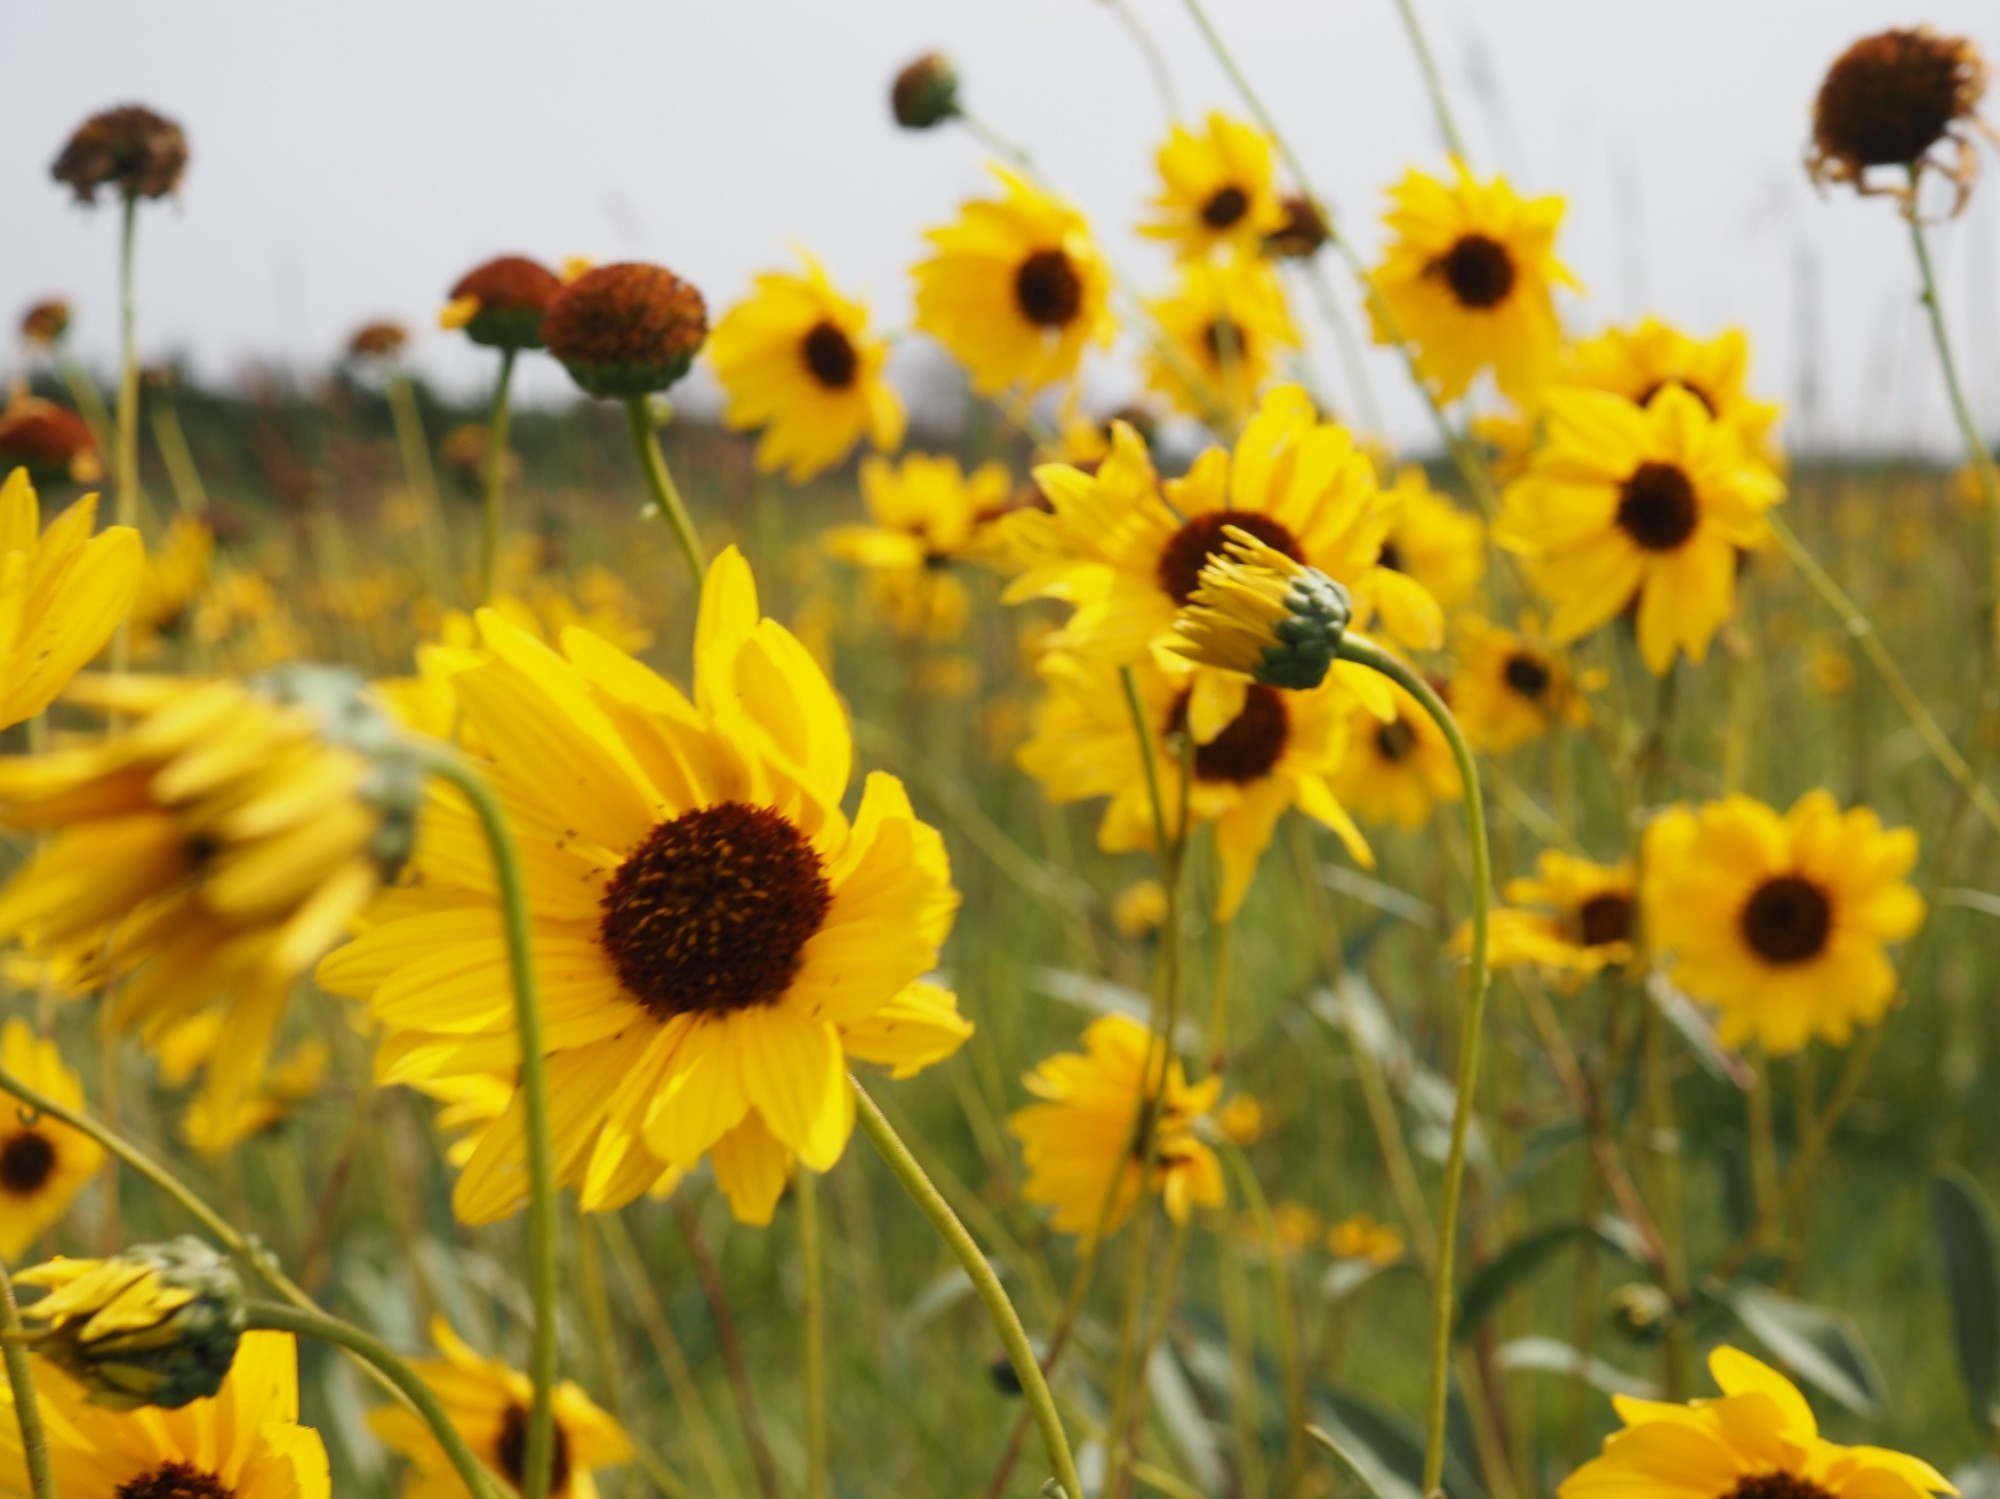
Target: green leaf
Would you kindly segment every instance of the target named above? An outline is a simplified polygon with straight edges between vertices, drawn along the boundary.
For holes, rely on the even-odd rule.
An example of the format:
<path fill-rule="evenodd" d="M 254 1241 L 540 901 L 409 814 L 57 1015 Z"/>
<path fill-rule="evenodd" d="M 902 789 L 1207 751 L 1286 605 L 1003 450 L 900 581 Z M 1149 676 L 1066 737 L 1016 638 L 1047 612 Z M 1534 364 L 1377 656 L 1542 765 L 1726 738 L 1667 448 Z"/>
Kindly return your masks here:
<path fill-rule="evenodd" d="M 2000 1377 L 2000 1234 L 1996 1234 L 1993 1209 L 1976 1181 L 1960 1167 L 1951 1166 L 1935 1175 L 1932 1185 L 1932 1207 L 1950 1301 L 1959 1370 L 1981 1440 L 1990 1435 L 1996 1382 Z"/>
<path fill-rule="evenodd" d="M 1883 1398 L 1882 1379 L 1853 1322 L 1846 1314 L 1793 1298 L 1756 1283 L 1738 1283 L 1727 1290 L 1726 1299 L 1742 1325 L 1797 1376 L 1856 1413 L 1869 1417 L 1877 1413 Z"/>
<path fill-rule="evenodd" d="M 1660 1391 L 1650 1381 L 1628 1373 L 1600 1359 L 1587 1356 L 1568 1342 L 1545 1336 L 1526 1336 L 1502 1344 L 1497 1350 L 1497 1362 L 1503 1370 L 1524 1370 L 1582 1377 L 1589 1385 L 1607 1395 L 1619 1394 L 1657 1400 Z"/>
<path fill-rule="evenodd" d="M 1456 1341 L 1470 1337 L 1516 1286 L 1530 1279 L 1569 1243 L 1588 1234 L 1627 1258 L 1634 1258 L 1631 1230 L 1616 1219 L 1589 1225 L 1577 1222 L 1559 1224 L 1534 1231 L 1504 1248 L 1499 1254 L 1475 1271 L 1463 1285 L 1453 1336 Z"/>
<path fill-rule="evenodd" d="M 1311 1438 L 1329 1451 L 1361 1484 L 1371 1499 L 1388 1499 L 1377 1486 L 1368 1468 L 1355 1456 L 1349 1453 L 1334 1437 L 1321 1427 L 1309 1424 L 1306 1429 Z"/>

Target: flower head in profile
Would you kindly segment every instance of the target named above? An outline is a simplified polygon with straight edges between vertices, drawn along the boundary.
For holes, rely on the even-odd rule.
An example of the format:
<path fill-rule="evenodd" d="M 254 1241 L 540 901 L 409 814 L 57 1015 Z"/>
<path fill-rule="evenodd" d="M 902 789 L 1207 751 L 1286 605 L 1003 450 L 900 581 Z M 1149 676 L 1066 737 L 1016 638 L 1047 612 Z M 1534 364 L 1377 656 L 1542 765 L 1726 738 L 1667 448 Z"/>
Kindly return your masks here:
<path fill-rule="evenodd" d="M 1678 387 L 1696 398 L 1713 421 L 1733 430 L 1745 453 L 1776 468 L 1777 458 L 1770 436 L 1781 412 L 1779 403 L 1757 399 L 1748 391 L 1749 342 L 1742 330 L 1730 328 L 1709 339 L 1700 339 L 1650 316 L 1633 326 L 1613 326 L 1573 347 L 1564 381 L 1615 394 L 1642 408 L 1650 408 L 1667 389 Z"/>
<path fill-rule="evenodd" d="M 1424 825 L 1438 802 L 1456 802 L 1464 796 L 1461 780 L 1448 740 L 1418 700 L 1399 685 L 1389 684 L 1391 707 L 1386 716 L 1361 703 L 1349 709 L 1348 748 L 1329 782 L 1336 797 L 1366 823 L 1415 829 Z"/>
<path fill-rule="evenodd" d="M 761 473 L 782 469 L 797 484 L 840 463 L 864 437 L 878 450 L 892 450 L 903 440 L 903 403 L 885 377 L 887 342 L 870 333 L 866 307 L 838 292 L 816 260 L 805 255 L 803 274 L 768 272 L 756 277 L 754 293 L 724 314 L 708 343 L 709 357 L 726 396 L 725 421 L 733 430 L 762 429 L 755 460 Z"/>
<path fill-rule="evenodd" d="M 1988 66 L 1971 38 L 1951 37 L 1921 26 L 1889 30 L 1857 40 L 1829 67 L 1813 106 L 1813 143 L 1807 157 L 1807 172 L 1816 183 L 1845 183 L 1863 194 L 1889 193 L 1914 212 L 1916 183 L 1926 170 L 1942 171 L 1956 188 L 1955 213 L 1963 209 L 1979 165 L 1972 136 L 1976 131 L 1994 139 L 1994 129 L 1976 114 L 1988 81 Z M 1869 177 L 1876 169 L 1898 169 L 1898 180 L 1882 185 Z"/>
<path fill-rule="evenodd" d="M 78 1193 L 96 1177 L 104 1163 L 104 1151 L 93 1139 L 45 1114 L 26 1116 L 13 1107 L 0 1107 L 0 1263 L 16 1261 L 25 1250 L 64 1217 Z M 14 1015 L 0 1029 L 0 1064 L 7 1073 L 63 1105 L 79 1109 L 85 1100 L 77 1073 L 66 1065 L 54 1040 L 37 1036 L 27 1019 Z"/>
<path fill-rule="evenodd" d="M 930 130 L 960 115 L 957 74 L 948 57 L 936 51 L 919 56 L 899 70 L 892 82 L 890 93 L 891 115 L 899 127 L 914 131 Z"/>
<path fill-rule="evenodd" d="M 1289 311 L 1282 281 L 1268 263 L 1245 252 L 1225 261 L 1195 260 L 1183 264 L 1175 292 L 1147 304 L 1165 343 L 1148 343 L 1143 360 L 1148 383 L 1186 414 L 1214 423 L 1234 423 L 1254 407 L 1259 394 L 1277 372 L 1284 354 L 1299 347 L 1300 336 Z"/>
<path fill-rule="evenodd" d="M 542 329 L 546 345 L 582 390 L 601 399 L 623 399 L 665 391 L 684 376 L 708 335 L 706 306 L 699 291 L 667 268 L 642 262 L 623 262 L 594 267 L 562 285 L 549 302 Z"/>
<path fill-rule="evenodd" d="M 707 1158 L 740 1220 L 768 1223 L 795 1161 L 825 1171 L 842 1155 L 854 1120 L 847 1068 L 860 1060 L 912 1071 L 952 1052 L 970 1034 L 949 993 L 929 981 L 957 905 L 941 836 L 915 818 L 900 782 L 873 774 L 851 819 L 843 812 L 853 746 L 844 712 L 816 662 L 778 622 L 760 616 L 748 563 L 732 548 L 710 567 L 697 620 L 692 697 L 585 630 L 564 630 L 559 654 L 487 609 L 477 617 L 485 656 L 449 678 L 527 862 L 561 1182 L 576 1188 L 585 1210 L 612 1209 Z M 388 893 L 360 938 L 319 965 L 321 984 L 369 1002 L 386 1033 L 376 1062 L 385 1083 L 510 1074 L 519 1061 L 498 901 L 471 807 L 439 787 L 426 811 L 411 888 Z M 522 1104 L 517 1096 L 484 1133 L 455 1186 L 454 1209 L 468 1223 L 502 1220 L 527 1200 Z"/>
<path fill-rule="evenodd" d="M 401 356 L 408 346 L 411 334 L 406 326 L 394 320 L 380 319 L 360 325 L 350 334 L 346 347 L 347 356 L 354 360 L 391 361 Z"/>
<path fill-rule="evenodd" d="M 1384 220 L 1393 238 L 1382 262 L 1373 273 L 1370 310 L 1376 342 L 1408 341 L 1419 373 L 1444 401 L 1458 398 L 1481 371 L 1491 371 L 1502 393 L 1516 402 L 1530 402 L 1555 369 L 1562 339 L 1553 303 L 1554 287 L 1578 285 L 1554 254 L 1554 238 L 1565 208 L 1559 196 L 1522 200 L 1503 177 L 1479 183 L 1463 162 L 1454 159 L 1450 182 L 1413 169 L 1390 193 L 1391 207 Z"/>
<path fill-rule="evenodd" d="M 1644 907 L 1649 946 L 1669 955 L 1673 980 L 1694 998 L 1719 1010 L 1719 1037 L 1726 1046 L 1755 1040 L 1772 1056 L 1797 1051 L 1815 1037 L 1835 1045 L 1846 1045 L 1856 1025 L 1876 1024 L 1894 1001 L 1898 981 L 1884 947 L 1912 936 L 1924 920 L 1924 901 L 1905 879 L 1917 859 L 1918 839 L 1910 829 L 1885 829 L 1875 813 L 1862 807 L 1842 813 L 1830 793 L 1815 789 L 1784 813 L 1746 797 L 1735 796 L 1697 808 L 1675 807 L 1657 818 L 1646 834 Z"/>
<path fill-rule="evenodd" d="M 0 594 L 19 604 L 0 612 L 0 729 L 20 723 L 41 713 L 108 641 L 133 604 L 144 567 L 144 549 L 137 532 L 128 527 L 111 527 L 93 537 L 98 496 L 88 495 L 72 504 L 43 531 L 38 500 L 25 469 L 15 469 L 0 486 Z"/>
<path fill-rule="evenodd" d="M 1155 156 L 1162 190 L 1152 204 L 1154 216 L 1141 226 L 1141 234 L 1170 243 L 1179 259 L 1198 259 L 1225 248 L 1244 256 L 1256 253 L 1264 240 L 1284 227 L 1288 219 L 1275 189 L 1275 154 L 1270 139 L 1252 124 L 1212 110 L 1199 132 L 1176 123 Z"/>
<path fill-rule="evenodd" d="M 870 523 L 833 527 L 824 538 L 828 553 L 868 571 L 874 603 L 885 611 L 897 632 L 906 637 L 954 638 L 962 631 L 970 608 L 966 590 L 951 568 L 978 553 L 982 520 L 1005 509 L 1011 497 L 1011 478 L 1004 464 L 990 460 L 968 476 L 954 456 L 909 453 L 895 464 L 873 454 L 860 465 L 861 488 Z"/>
<path fill-rule="evenodd" d="M 1296 562 L 1233 525 L 1225 529 L 1225 551 L 1204 564 L 1198 586 L 1175 620 L 1176 637 L 1169 648 L 1199 665 L 1235 672 L 1267 687 L 1306 691 L 1321 685 L 1336 658 L 1353 611 L 1345 590 L 1326 575 Z"/>
<path fill-rule="evenodd" d="M 413 1361 L 415 1371 L 437 1394 L 453 1424 L 482 1463 L 518 1493 L 523 1485 L 528 1425 L 534 1389 L 528 1377 L 499 1360 L 483 1357 L 463 1341 L 443 1317 L 432 1320 L 431 1330 L 440 1358 Z M 572 1381 L 563 1381 L 554 1388 L 555 1438 L 549 1491 L 553 1499 L 597 1499 L 595 1471 L 630 1460 L 631 1444 L 615 1420 Z M 429 1427 L 406 1405 L 384 1405 L 370 1413 L 369 1425 L 382 1442 L 409 1462 L 402 1499 L 468 1499 L 467 1489 Z"/>
<path fill-rule="evenodd" d="M 1644 407 L 1600 390 L 1564 389 L 1550 392 L 1546 409 L 1546 436 L 1527 473 L 1508 487 L 1497 534 L 1501 544 L 1526 557 L 1535 587 L 1555 605 L 1548 632 L 1558 645 L 1582 638 L 1635 605 L 1639 652 L 1651 672 L 1664 675 L 1679 652 L 1700 663 L 1715 633 L 1734 610 L 1738 551 L 1759 547 L 1768 536 L 1764 512 L 1783 498 L 1783 487 L 1766 465 L 1747 454 L 1734 430 L 1715 421 L 1695 395 L 1670 386 Z"/>
<path fill-rule="evenodd" d="M 111 187 L 125 200 L 160 199 L 176 191 L 189 159 L 188 142 L 180 124 L 143 106 L 125 105 L 92 115 L 73 133 L 50 168 L 53 179 L 71 188 L 77 203 L 94 204 L 100 188 Z"/>
<path fill-rule="evenodd" d="M 1457 667 L 1451 679 L 1453 711 L 1473 747 L 1491 755 L 1504 755 L 1559 728 L 1580 726 L 1589 722 L 1589 707 L 1582 684 L 1564 656 L 1545 641 L 1533 616 L 1524 617 L 1518 630 L 1510 630 L 1469 614 L 1458 622 L 1456 647 Z"/>
<path fill-rule="evenodd" d="M 19 326 L 22 341 L 32 348 L 51 350 L 57 348 L 68 333 L 72 319 L 72 310 L 68 301 L 53 296 L 33 303 L 22 315 Z"/>
<path fill-rule="evenodd" d="M 93 483 L 103 477 L 104 467 L 95 437 L 86 421 L 76 413 L 56 403 L 29 394 L 18 386 L 0 413 L 0 468 L 20 468 L 33 483 L 46 486 Z"/>
<path fill-rule="evenodd" d="M 462 330 L 472 342 L 485 346 L 512 350 L 537 349 L 544 346 L 543 322 L 548 308 L 562 284 L 557 274 L 535 260 L 520 255 L 507 255 L 485 262 L 463 275 L 451 288 L 448 302 L 438 317 L 442 328 Z"/>
<path fill-rule="evenodd" d="M 967 371 L 977 393 L 990 396 L 1016 385 L 1032 392 L 1074 375 L 1087 345 L 1110 343 L 1114 328 L 1108 307 L 1110 276 L 1081 213 L 997 162 L 991 168 L 1005 195 L 965 202 L 956 222 L 926 232 L 934 253 L 915 267 L 915 326 L 936 338 Z"/>
<path fill-rule="evenodd" d="M 1492 911 L 1488 958 L 1494 967 L 1534 966 L 1573 979 L 1588 978 L 1606 967 L 1630 965 L 1635 954 L 1637 896 L 1631 863 L 1607 866 L 1549 848 L 1538 855 L 1533 876 L 1510 881 L 1501 892 L 1506 904 Z M 1469 927 L 1453 937 L 1455 951 L 1469 950 Z"/>
<path fill-rule="evenodd" d="M 1197 1124 L 1213 1110 L 1221 1090 L 1220 1076 L 1190 1086 L 1178 1057 L 1160 1059 L 1146 1026 L 1123 1015 L 1109 1015 L 1094 1021 L 1084 1033 L 1082 1053 L 1064 1052 L 1045 1059 L 1026 1078 L 1027 1089 L 1040 1101 L 1014 1112 L 1007 1126 L 1022 1145 L 1029 1176 L 1022 1193 L 1029 1202 L 1053 1208 L 1052 1227 L 1090 1242 L 1116 1232 L 1146 1195 L 1158 1192 L 1172 1220 L 1185 1224 L 1196 1207 L 1220 1207 L 1225 1195 L 1221 1163 L 1200 1137 Z M 1160 1089 L 1153 1102 L 1150 1150 L 1142 1149 L 1141 1127 L 1149 1086 Z"/>
<path fill-rule="evenodd" d="M 1938 1471 L 1919 1459 L 1882 1448 L 1838 1445 L 1821 1438 L 1813 1412 L 1797 1388 L 1779 1372 L 1731 1346 L 1713 1350 L 1708 1365 L 1721 1395 L 1673 1405 L 1618 1394 L 1612 1397 L 1623 1427 L 1606 1439 L 1602 1455 L 1580 1467 L 1557 1488 L 1558 1499 L 1644 1499 L 1671 1495 L 1681 1499 L 1918 1499 L 1959 1492 Z"/>

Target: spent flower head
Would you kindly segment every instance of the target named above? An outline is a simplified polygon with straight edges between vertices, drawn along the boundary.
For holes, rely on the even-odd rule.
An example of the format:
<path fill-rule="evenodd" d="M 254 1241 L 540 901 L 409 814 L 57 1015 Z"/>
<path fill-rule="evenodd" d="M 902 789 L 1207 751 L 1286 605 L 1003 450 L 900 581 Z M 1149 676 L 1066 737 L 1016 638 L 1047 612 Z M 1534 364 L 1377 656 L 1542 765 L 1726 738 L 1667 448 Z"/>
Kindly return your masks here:
<path fill-rule="evenodd" d="M 555 272 L 527 257 L 509 254 L 483 263 L 461 277 L 451 288 L 449 301 L 439 314 L 440 327 L 463 330 L 472 342 L 489 347 L 518 350 L 544 347 L 543 320 L 553 299 L 563 284 Z"/>
<path fill-rule="evenodd" d="M 1335 659 L 1353 613 L 1346 589 L 1324 573 L 1293 560 L 1243 528 L 1224 526 L 1225 547 L 1203 565 L 1198 586 L 1175 619 L 1172 649 L 1193 662 L 1245 674 L 1264 686 L 1307 691 L 1321 684 Z"/>
<path fill-rule="evenodd" d="M 20 333 L 24 342 L 33 347 L 53 350 L 67 333 L 73 313 L 68 302 L 60 298 L 47 298 L 33 304 L 24 312 L 20 324 Z"/>
<path fill-rule="evenodd" d="M 550 304 L 545 327 L 547 345 L 581 389 L 598 398 L 621 399 L 664 391 L 684 376 L 709 333 L 705 303 L 698 289 L 663 267 L 638 261 L 597 266 L 562 286 Z"/>
<path fill-rule="evenodd" d="M 176 191 L 190 156 L 186 136 L 178 123 L 143 106 L 125 105 L 92 115 L 72 135 L 51 167 L 52 178 L 72 188 L 76 202 L 94 204 L 99 189 L 110 185 L 126 200 L 162 198 Z"/>
<path fill-rule="evenodd" d="M 1970 38 L 1944 36 L 1923 26 L 1892 29 L 1857 40 L 1829 68 L 1813 106 L 1813 142 L 1805 164 L 1814 183 L 1846 183 L 1865 195 L 1888 193 L 1913 212 L 1916 183 L 1925 169 L 1942 170 L 1957 189 L 1953 215 L 1963 208 L 1978 167 L 1970 132 L 1977 131 L 1995 140 L 1994 129 L 1976 114 L 1988 80 L 1988 65 Z M 1903 168 L 1903 181 L 1871 186 L 1867 176 L 1871 168 Z M 1934 154 L 1949 146 L 1950 159 Z"/>

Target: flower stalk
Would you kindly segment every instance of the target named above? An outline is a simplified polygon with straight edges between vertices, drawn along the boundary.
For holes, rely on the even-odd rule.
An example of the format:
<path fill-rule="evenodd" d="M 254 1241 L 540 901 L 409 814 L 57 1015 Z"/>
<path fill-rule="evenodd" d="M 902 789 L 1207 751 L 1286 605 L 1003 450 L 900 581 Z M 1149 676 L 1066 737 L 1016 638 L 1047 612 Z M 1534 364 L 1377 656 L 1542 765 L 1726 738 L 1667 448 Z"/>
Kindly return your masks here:
<path fill-rule="evenodd" d="M 502 349 L 500 370 L 495 385 L 488 419 L 482 530 L 481 568 L 479 596 L 481 603 L 490 603 L 494 595 L 503 540 L 506 467 L 511 410 L 510 387 L 518 351 L 511 345 Z"/>
<path fill-rule="evenodd" d="M 23 1329 L 14 1293 L 4 1262 L 0 1262 L 0 1359 L 3 1359 L 33 1499 L 56 1499 L 46 1437 L 26 1346 L 20 1341 Z"/>
<path fill-rule="evenodd" d="M 684 500 L 667 464 L 659 443 L 648 396 L 635 394 L 625 400 L 628 428 L 634 450 L 658 508 L 668 521 L 690 569 L 695 586 L 698 590 L 707 571 L 707 557 Z"/>

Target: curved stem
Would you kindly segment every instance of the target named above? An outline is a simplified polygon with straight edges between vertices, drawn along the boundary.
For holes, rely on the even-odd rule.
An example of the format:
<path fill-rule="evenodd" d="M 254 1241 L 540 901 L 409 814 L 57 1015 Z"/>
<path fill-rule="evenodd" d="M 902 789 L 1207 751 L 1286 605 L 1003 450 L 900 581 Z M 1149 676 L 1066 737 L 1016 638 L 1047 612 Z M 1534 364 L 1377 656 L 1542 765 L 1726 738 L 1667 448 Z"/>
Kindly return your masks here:
<path fill-rule="evenodd" d="M 1417 699 L 1448 740 L 1461 780 L 1472 867 L 1471 946 L 1466 1003 L 1462 1018 L 1452 1122 L 1439 1219 L 1432 1310 L 1430 1381 L 1428 1395 L 1423 1491 L 1427 1496 L 1438 1490 L 1444 1461 L 1452 1328 L 1455 1308 L 1454 1261 L 1470 1123 L 1478 1079 L 1488 981 L 1488 934 L 1491 893 L 1491 859 L 1480 784 L 1471 749 L 1445 704 L 1420 674 L 1372 643 L 1349 635 L 1340 645 L 1341 658 L 1360 663 L 1390 678 Z"/>
<path fill-rule="evenodd" d="M 381 1341 L 356 1326 L 314 1311 L 262 1301 L 251 1301 L 247 1307 L 249 1328 L 285 1332 L 301 1337 L 314 1338 L 349 1351 L 376 1369 L 404 1396 L 427 1425 L 466 1486 L 477 1499 L 507 1499 L 508 1492 L 473 1453 L 432 1390 L 402 1358 Z"/>
<path fill-rule="evenodd" d="M 1110 5 L 1142 54 L 1169 122 L 1177 120 L 1182 112 L 1180 103 L 1164 53 L 1157 40 L 1131 5 L 1129 0 L 1110 0 Z"/>
<path fill-rule="evenodd" d="M 0 1261 L 0 1336 L 0 1358 L 4 1363 L 33 1499 L 56 1499 L 44 1428 L 26 1346 L 17 1339 L 23 1330 L 12 1287 L 4 1263 Z"/>
<path fill-rule="evenodd" d="M 503 350 L 488 420 L 479 599 L 481 603 L 490 603 L 494 594 L 503 539 L 503 506 L 510 419 L 510 389 L 517 351 L 509 347 Z"/>
<path fill-rule="evenodd" d="M 558 1219 L 545 1053 L 526 886 L 520 859 L 500 802 L 487 780 L 455 753 L 440 750 L 425 753 L 426 768 L 465 795 L 480 822 L 493 858 L 509 954 L 520 1054 L 520 1077 L 529 1172 L 529 1289 L 535 1313 L 528 1370 L 534 1390 L 523 1462 L 522 1499 L 548 1499 L 555 1454 L 554 1387 L 557 1375 Z"/>
<path fill-rule="evenodd" d="M 1422 77 L 1447 148 L 1452 155 L 1464 162 L 1468 159 L 1462 135 L 1459 130 L 1427 39 L 1415 12 L 1412 0 L 1396 0 L 1396 5 L 1418 63 Z"/>
<path fill-rule="evenodd" d="M 669 522 L 689 566 L 696 589 L 701 587 L 707 568 L 707 558 L 682 496 L 671 474 L 659 445 L 648 396 L 629 397 L 626 402 L 628 429 L 634 449 L 656 503 Z"/>
<path fill-rule="evenodd" d="M 828 1429 L 826 1367 L 826 1329 L 824 1274 L 815 1173 L 801 1162 L 794 1172 L 794 1194 L 796 1199 L 804 1283 L 804 1336 L 807 1469 L 806 1480 L 807 1499 L 826 1499 L 828 1488 Z"/>
<path fill-rule="evenodd" d="M 1084 1492 L 1054 1398 L 1020 1318 L 988 1260 L 862 1086 L 853 1081 L 858 1124 L 963 1268 L 996 1328 L 1038 1427 L 1057 1483 L 1066 1499 L 1083 1499 Z"/>

